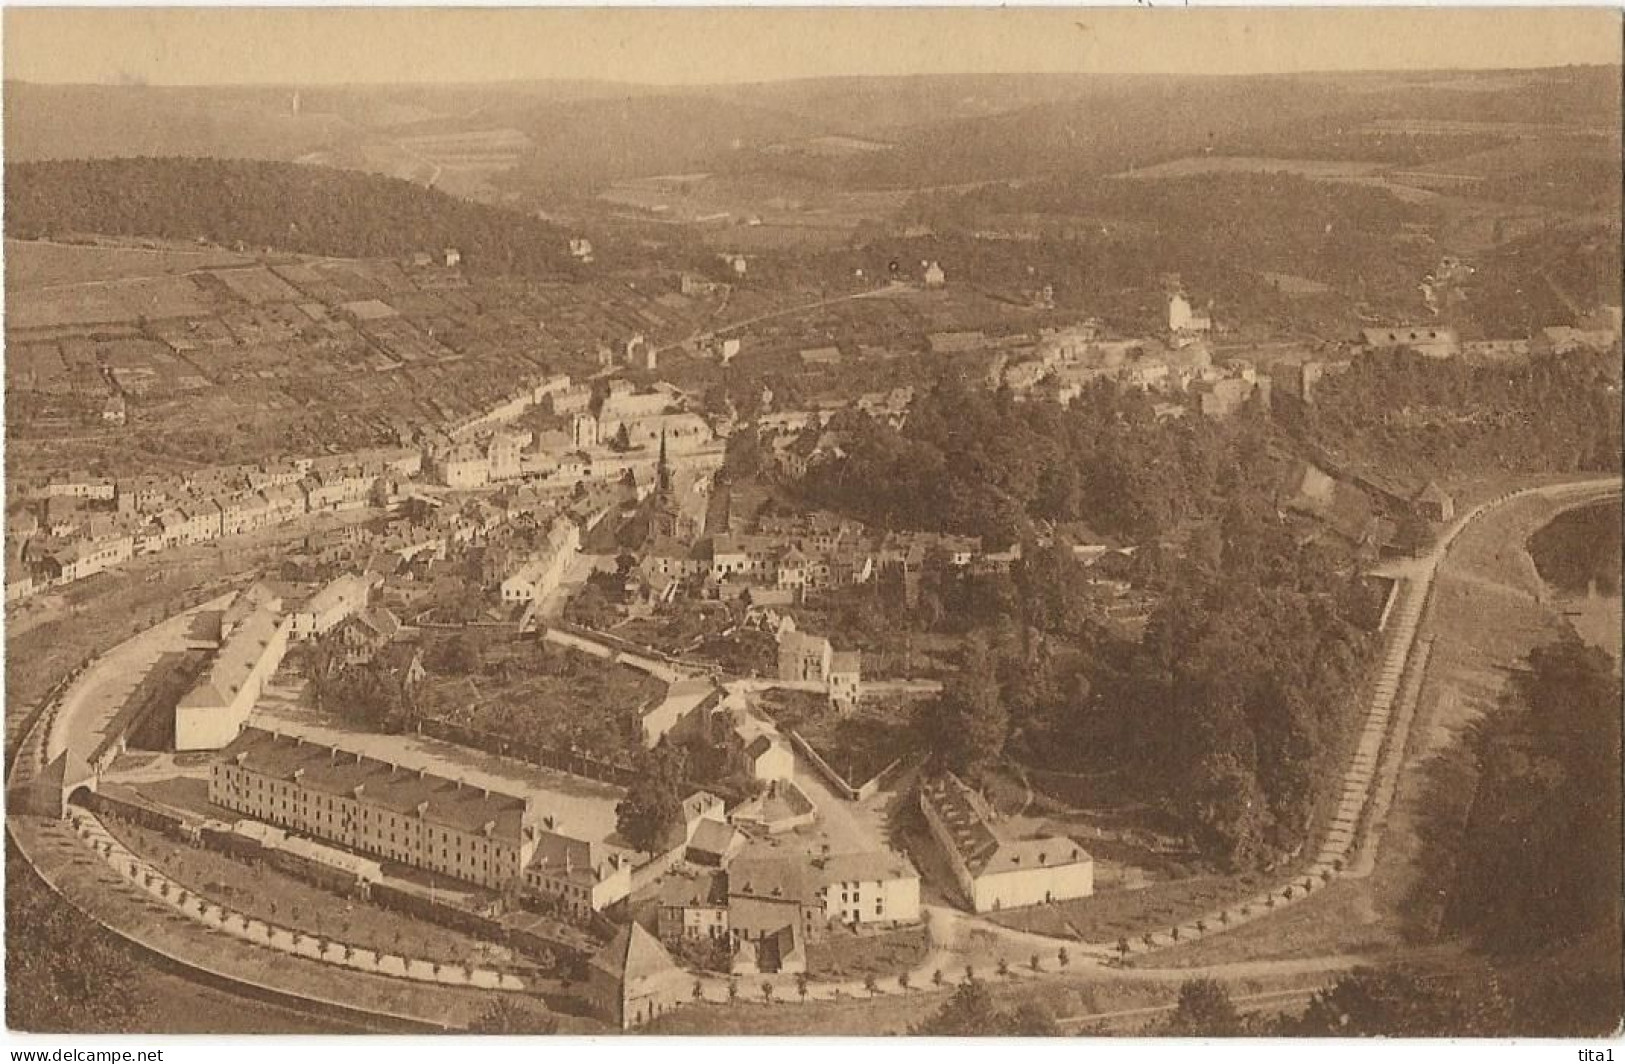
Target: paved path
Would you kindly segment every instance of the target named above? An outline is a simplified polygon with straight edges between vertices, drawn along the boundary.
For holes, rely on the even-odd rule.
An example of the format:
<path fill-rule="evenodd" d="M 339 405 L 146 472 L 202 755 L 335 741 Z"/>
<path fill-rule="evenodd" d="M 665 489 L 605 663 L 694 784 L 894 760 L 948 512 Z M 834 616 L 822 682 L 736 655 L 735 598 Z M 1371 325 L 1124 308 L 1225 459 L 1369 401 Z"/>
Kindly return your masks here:
<path fill-rule="evenodd" d="M 175 616 L 120 643 L 96 660 L 61 698 L 59 707 L 49 725 L 44 750 L 46 762 L 68 750 L 70 763 L 85 763 L 103 737 L 103 730 L 164 654 L 183 649 L 189 644 L 188 631 L 198 613 L 225 608 L 234 596 L 233 592 L 211 600 Z"/>
<path fill-rule="evenodd" d="M 657 355 L 675 350 L 694 342 L 702 336 L 720 336 L 767 321 L 856 300 L 888 296 L 909 290 L 909 285 L 895 282 L 882 288 L 847 294 L 771 311 L 695 333 L 682 340 L 669 343 L 655 349 Z"/>
<path fill-rule="evenodd" d="M 1302 900 L 1323 883 L 1341 876 L 1359 878 L 1371 875 L 1384 823 L 1397 782 L 1429 649 L 1412 658 L 1428 595 L 1439 568 L 1459 534 L 1493 510 L 1519 497 L 1582 497 L 1620 489 L 1620 480 L 1611 478 L 1538 487 L 1507 493 L 1480 504 L 1449 525 L 1426 554 L 1385 567 L 1388 575 L 1403 581 L 1399 600 L 1390 619 L 1387 640 L 1366 717 L 1343 781 L 1343 791 L 1315 860 L 1302 872 L 1226 910 L 1178 926 L 1178 940 L 1169 933 L 1152 933 L 1140 945 L 1155 949 L 1225 931 Z M 1406 684 L 1397 719 L 1394 711 L 1402 680 Z M 1358 852 L 1354 845 L 1363 829 L 1366 845 Z"/>
<path fill-rule="evenodd" d="M 1171 1012 L 1178 1008 L 1178 1002 L 1170 1002 L 1166 1004 L 1083 1014 L 1057 1019 L 1056 1024 L 1064 1031 L 1089 1025 L 1115 1025 L 1127 1020 L 1148 1020 Z M 1285 1007 L 1304 1004 L 1325 986 L 1313 986 L 1269 991 L 1233 996 L 1230 1000 L 1244 1012 L 1277 1011 Z"/>

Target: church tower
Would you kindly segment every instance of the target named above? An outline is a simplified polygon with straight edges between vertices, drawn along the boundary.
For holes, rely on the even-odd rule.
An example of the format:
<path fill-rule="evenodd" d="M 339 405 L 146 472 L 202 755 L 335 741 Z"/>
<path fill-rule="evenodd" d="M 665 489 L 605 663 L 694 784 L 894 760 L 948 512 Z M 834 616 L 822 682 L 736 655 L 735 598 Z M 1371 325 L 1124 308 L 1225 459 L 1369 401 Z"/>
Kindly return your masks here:
<path fill-rule="evenodd" d="M 658 459 L 656 491 L 663 496 L 668 495 L 672 488 L 671 472 L 668 460 L 666 432 L 663 427 L 661 434 Z"/>

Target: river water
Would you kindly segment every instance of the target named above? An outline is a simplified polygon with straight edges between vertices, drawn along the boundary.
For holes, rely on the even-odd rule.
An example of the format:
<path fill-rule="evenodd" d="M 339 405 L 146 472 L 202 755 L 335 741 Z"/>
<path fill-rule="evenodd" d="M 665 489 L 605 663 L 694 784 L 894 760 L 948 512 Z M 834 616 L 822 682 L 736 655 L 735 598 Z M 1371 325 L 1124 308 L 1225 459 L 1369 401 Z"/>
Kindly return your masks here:
<path fill-rule="evenodd" d="M 1622 639 L 1621 556 L 1622 537 L 1620 500 L 1616 498 L 1564 511 L 1529 538 L 1528 550 L 1542 579 L 1553 589 L 1555 604 L 1582 639 L 1620 660 Z"/>

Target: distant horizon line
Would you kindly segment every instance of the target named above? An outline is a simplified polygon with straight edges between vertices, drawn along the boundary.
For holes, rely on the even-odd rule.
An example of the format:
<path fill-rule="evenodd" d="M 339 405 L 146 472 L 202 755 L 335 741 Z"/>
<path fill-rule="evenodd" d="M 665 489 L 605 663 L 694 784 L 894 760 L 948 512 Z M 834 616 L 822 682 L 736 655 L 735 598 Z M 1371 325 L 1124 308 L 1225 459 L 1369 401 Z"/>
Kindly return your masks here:
<path fill-rule="evenodd" d="M 1622 70 L 1625 62 L 1585 62 L 1505 66 L 1452 66 L 1307 69 L 1259 72 L 1202 72 L 1166 70 L 1040 71 L 975 71 L 907 73 L 849 73 L 705 82 L 667 82 L 544 76 L 485 80 L 373 81 L 243 81 L 175 82 L 126 79 L 91 81 L 58 81 L 21 77 L 4 77 L 0 84 L 60 88 L 143 89 L 262 89 L 266 90 L 345 89 L 499 88 L 532 85 L 584 85 L 661 90 L 698 90 L 823 82 L 873 80 L 898 81 L 958 78 L 1038 78 L 1071 79 L 1140 77 L 1231 80 L 1301 77 L 1353 77 L 1438 74 L 1451 75 L 1530 73 L 1570 70 Z"/>

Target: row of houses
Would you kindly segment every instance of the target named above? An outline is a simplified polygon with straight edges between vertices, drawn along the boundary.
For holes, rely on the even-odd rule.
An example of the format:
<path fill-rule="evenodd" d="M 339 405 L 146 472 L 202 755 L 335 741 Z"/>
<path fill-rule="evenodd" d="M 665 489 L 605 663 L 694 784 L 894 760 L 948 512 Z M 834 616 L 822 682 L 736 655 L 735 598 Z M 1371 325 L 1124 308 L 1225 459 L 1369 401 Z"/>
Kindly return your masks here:
<path fill-rule="evenodd" d="M 445 433 L 452 439 L 466 439 L 517 419 L 534 407 L 552 407 L 561 397 L 582 393 L 590 394 L 590 389 L 573 384 L 570 375 L 561 374 L 534 378 L 525 382 L 517 389 L 482 412 L 459 419 L 448 426 Z"/>
<path fill-rule="evenodd" d="M 138 555 L 209 542 L 288 523 L 313 513 L 344 511 L 368 505 L 422 504 L 415 511 L 425 524 L 406 537 L 388 536 L 375 549 L 407 559 L 424 549 L 445 550 L 448 541 L 469 542 L 520 514 L 561 507 L 578 510 L 597 499 L 594 488 L 619 484 L 634 467 L 644 482 L 653 483 L 656 459 L 652 456 L 623 456 L 590 470 L 584 464 L 570 469 L 575 479 L 515 481 L 490 498 L 447 510 L 436 500 L 412 491 L 409 479 L 422 467 L 420 453 L 381 450 L 364 464 L 324 460 L 274 463 L 255 469 L 232 467 L 228 475 L 205 478 L 139 478 L 101 483 L 93 478 L 73 478 L 54 483 L 36 507 L 17 510 L 8 516 L 7 602 L 18 602 L 45 588 L 63 585 L 114 567 Z M 671 464 L 711 469 L 721 465 L 721 449 L 712 454 L 682 456 Z M 263 485 L 256 490 L 200 496 L 184 493 L 202 486 L 240 485 L 249 482 Z M 576 488 L 590 478 L 585 494 Z M 611 504 L 599 499 L 598 511 Z"/>
<path fill-rule="evenodd" d="M 114 568 L 133 557 L 218 540 L 289 523 L 312 513 L 337 512 L 398 499 L 401 481 L 417 468 L 416 461 L 390 451 L 361 464 L 325 462 L 274 463 L 252 470 L 230 466 L 222 475 L 130 479 L 68 478 L 50 483 L 36 511 L 18 511 L 8 518 L 8 538 L 18 544 L 15 553 L 7 553 L 7 603 L 20 601 L 45 588 L 65 585 Z M 225 487 L 252 483 L 260 487 L 228 491 Z"/>
<path fill-rule="evenodd" d="M 1616 305 L 1602 307 L 1575 326 L 1545 326 L 1526 338 L 1463 340 L 1456 329 L 1435 323 L 1366 328 L 1360 333 L 1364 351 L 1384 351 L 1404 348 L 1428 357 L 1441 359 L 1460 358 L 1477 361 L 1496 362 L 1579 351 L 1606 352 L 1619 343 L 1621 333 L 1620 308 Z"/>
<path fill-rule="evenodd" d="M 796 630 L 794 619 L 786 618 L 780 628 L 777 639 L 778 677 L 783 682 L 820 684 L 834 706 L 848 709 L 856 705 L 861 695 L 861 653 L 857 651 L 835 651 L 828 638 Z"/>
<path fill-rule="evenodd" d="M 554 519 L 540 548 L 500 584 L 501 601 L 508 603 L 526 603 L 544 600 L 558 589 L 580 547 L 579 530 L 574 522 L 564 517 Z"/>
<path fill-rule="evenodd" d="M 409 481 L 425 474 L 453 488 L 476 488 L 495 482 L 542 480 L 569 490 L 579 483 L 639 476 L 652 484 L 656 460 L 653 455 L 571 455 L 567 434 L 553 433 L 545 440 L 500 427 L 534 405 L 551 404 L 556 411 L 581 412 L 591 403 L 592 391 L 561 375 L 537 379 L 490 409 L 441 430 L 429 427 L 412 433 L 427 442 L 423 447 L 375 448 L 333 456 L 273 459 L 261 464 L 205 467 L 170 476 L 111 479 L 82 474 L 54 479 L 42 490 L 39 512 L 8 516 L 10 538 L 25 541 L 7 557 L 7 602 L 22 601 L 41 589 L 85 578 L 141 554 L 212 541 L 287 523 L 308 514 L 396 503 L 414 495 Z M 646 413 L 652 420 L 638 423 L 640 437 L 667 435 L 677 456 L 672 466 L 707 473 L 721 466 L 723 450 L 695 415 L 668 412 L 676 390 L 668 388 L 643 396 L 624 381 L 614 383 L 603 411 L 623 420 L 608 423 L 609 432 Z M 95 517 L 110 517 L 108 527 L 97 527 Z M 482 432 L 490 434 L 480 445 L 469 441 Z M 29 545 L 39 531 L 52 537 Z"/>
<path fill-rule="evenodd" d="M 671 452 L 670 467 L 675 471 L 712 472 L 720 468 L 725 449 L 703 420 L 694 414 L 674 413 L 641 419 L 635 422 L 613 422 L 615 435 L 600 435 L 601 423 L 590 415 L 579 415 L 572 424 L 572 433 L 553 431 L 537 434 L 504 429 L 478 441 L 463 441 L 427 450 L 427 469 L 436 482 L 454 490 L 469 491 L 516 481 L 532 481 L 556 484 L 572 490 L 577 484 L 613 480 L 630 475 L 652 484 L 660 459 L 652 448 L 664 439 Z M 619 425 L 636 425 L 626 433 L 627 450 L 610 445 L 619 437 Z"/>
<path fill-rule="evenodd" d="M 1036 340 L 995 356 L 989 383 L 1010 388 L 1019 397 L 1052 400 L 1066 406 L 1079 397 L 1090 382 L 1104 379 L 1148 391 L 1189 396 L 1189 403 L 1178 407 L 1214 417 L 1228 416 L 1254 394 L 1267 404 L 1272 383 L 1310 403 L 1314 386 L 1324 375 L 1347 368 L 1351 354 L 1404 348 L 1435 359 L 1460 358 L 1471 362 L 1494 363 L 1576 351 L 1607 352 L 1620 342 L 1619 307 L 1608 305 L 1585 317 L 1578 326 L 1548 326 L 1523 339 L 1463 340 L 1456 329 L 1436 322 L 1364 328 L 1355 340 L 1338 344 L 1340 358 L 1284 362 L 1265 376 L 1255 375 L 1245 363 L 1232 360 L 1215 366 L 1207 335 L 1214 329 L 1209 313 L 1196 311 L 1182 295 L 1169 296 L 1167 338 L 1105 338 L 1098 323 L 1091 321 L 1042 333 Z"/>
<path fill-rule="evenodd" d="M 814 857 L 739 856 L 726 869 L 691 869 L 669 875 L 660 883 L 657 928 L 660 940 L 674 947 L 685 940 L 724 943 L 729 951 L 734 974 L 806 971 L 806 945 L 823 937 L 832 924 L 851 928 L 904 926 L 920 922 L 919 876 L 907 858 L 893 852 L 874 851 Z"/>
<path fill-rule="evenodd" d="M 813 593 L 879 581 L 898 588 L 906 601 L 913 602 L 922 573 L 933 567 L 980 572 L 1008 572 L 1021 555 L 1019 545 L 992 551 L 978 538 L 934 533 L 875 533 L 854 522 L 825 515 L 805 515 L 797 518 L 761 518 L 756 532 L 716 534 L 689 542 L 672 536 L 655 537 L 641 552 L 640 573 L 666 597 L 674 597 L 681 586 L 707 597 L 746 598 L 763 604 L 795 602 Z"/>

